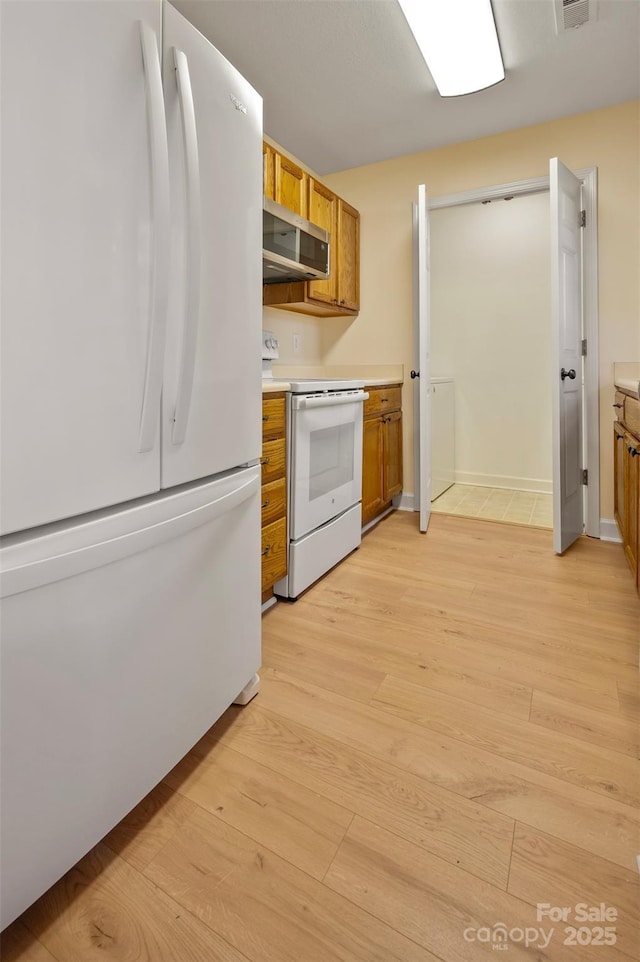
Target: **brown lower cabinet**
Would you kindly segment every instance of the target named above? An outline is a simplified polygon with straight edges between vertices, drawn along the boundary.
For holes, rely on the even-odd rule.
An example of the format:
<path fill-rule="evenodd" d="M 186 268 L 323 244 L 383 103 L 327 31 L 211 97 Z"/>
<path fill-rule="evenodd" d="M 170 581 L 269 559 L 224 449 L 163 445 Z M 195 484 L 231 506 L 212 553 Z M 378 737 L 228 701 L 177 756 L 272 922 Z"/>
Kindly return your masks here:
<path fill-rule="evenodd" d="M 263 395 L 262 410 L 263 438 L 261 464 L 262 480 L 261 498 L 262 552 L 262 602 L 266 601 L 273 593 L 273 585 L 287 574 L 287 544 L 286 461 L 286 419 L 285 394 L 280 392 Z"/>
<path fill-rule="evenodd" d="M 366 387 L 369 397 L 364 404 L 363 438 L 362 519 L 362 525 L 367 524 L 390 506 L 392 498 L 401 493 L 403 485 L 401 387 L 401 385 L 390 385 L 383 387 Z"/>
<path fill-rule="evenodd" d="M 640 595 L 640 403 L 637 399 L 625 397 L 618 421 L 614 422 L 614 516 L 619 528 L 623 542 L 625 556 L 635 579 L 636 589 Z"/>

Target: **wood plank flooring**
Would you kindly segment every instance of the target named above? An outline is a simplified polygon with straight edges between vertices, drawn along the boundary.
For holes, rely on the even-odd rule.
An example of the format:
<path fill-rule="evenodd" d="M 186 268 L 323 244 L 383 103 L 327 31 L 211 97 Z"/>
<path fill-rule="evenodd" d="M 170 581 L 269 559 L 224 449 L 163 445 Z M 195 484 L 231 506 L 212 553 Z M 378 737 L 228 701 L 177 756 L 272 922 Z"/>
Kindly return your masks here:
<path fill-rule="evenodd" d="M 620 546 L 582 538 L 562 559 L 553 555 L 550 531 L 435 515 L 426 538 L 416 532 L 415 515 L 396 513 L 368 533 L 360 549 L 293 604 L 278 604 L 263 617 L 264 659 L 261 693 L 248 707 L 232 707 L 157 788 L 91 852 L 2 935 L 3 962 L 417 962 L 475 962 L 497 957 L 542 962 L 627 962 L 640 958 L 640 879 L 635 857 L 640 853 L 639 674 L 640 609 Z M 616 909 L 616 923 L 574 920 L 578 903 Z M 566 922 L 535 918 L 538 903 L 569 910 Z"/>

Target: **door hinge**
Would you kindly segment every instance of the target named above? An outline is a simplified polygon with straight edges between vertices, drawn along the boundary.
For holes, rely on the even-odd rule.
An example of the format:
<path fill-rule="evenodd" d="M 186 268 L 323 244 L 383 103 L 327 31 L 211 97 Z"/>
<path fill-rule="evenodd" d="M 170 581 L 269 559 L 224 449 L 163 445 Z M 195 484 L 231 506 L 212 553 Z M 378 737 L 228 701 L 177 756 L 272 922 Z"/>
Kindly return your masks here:
<path fill-rule="evenodd" d="M 582 473 L 582 485 L 588 485 L 588 470 L 583 468 Z"/>
<path fill-rule="evenodd" d="M 581 210 L 579 213 L 579 227 L 584 228 L 586 227 L 586 210 Z"/>
<path fill-rule="evenodd" d="M 582 339 L 581 344 L 581 352 L 582 356 L 587 356 L 587 339 Z"/>

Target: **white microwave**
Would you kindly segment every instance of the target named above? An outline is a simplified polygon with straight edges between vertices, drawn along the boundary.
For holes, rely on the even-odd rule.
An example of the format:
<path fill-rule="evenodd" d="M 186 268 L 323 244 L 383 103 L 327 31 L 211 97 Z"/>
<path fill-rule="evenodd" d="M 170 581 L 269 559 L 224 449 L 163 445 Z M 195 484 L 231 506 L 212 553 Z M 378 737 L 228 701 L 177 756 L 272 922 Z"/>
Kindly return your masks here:
<path fill-rule="evenodd" d="M 328 232 L 265 196 L 263 208 L 263 283 L 273 283 L 300 280 L 327 279 L 329 275 L 330 261 L 330 236 Z"/>

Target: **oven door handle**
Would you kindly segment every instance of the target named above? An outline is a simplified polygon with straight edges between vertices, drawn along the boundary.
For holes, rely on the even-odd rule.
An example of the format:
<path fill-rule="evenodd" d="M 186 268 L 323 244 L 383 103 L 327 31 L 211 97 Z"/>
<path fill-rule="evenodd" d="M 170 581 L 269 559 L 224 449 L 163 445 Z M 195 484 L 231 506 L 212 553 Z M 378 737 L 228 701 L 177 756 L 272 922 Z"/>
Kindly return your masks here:
<path fill-rule="evenodd" d="M 295 399 L 295 406 L 299 409 L 310 409 L 347 404 L 357 402 L 364 402 L 370 395 L 366 392 L 362 391 L 347 395 L 333 395 L 301 397 Z"/>

